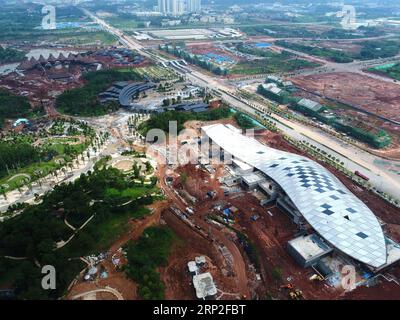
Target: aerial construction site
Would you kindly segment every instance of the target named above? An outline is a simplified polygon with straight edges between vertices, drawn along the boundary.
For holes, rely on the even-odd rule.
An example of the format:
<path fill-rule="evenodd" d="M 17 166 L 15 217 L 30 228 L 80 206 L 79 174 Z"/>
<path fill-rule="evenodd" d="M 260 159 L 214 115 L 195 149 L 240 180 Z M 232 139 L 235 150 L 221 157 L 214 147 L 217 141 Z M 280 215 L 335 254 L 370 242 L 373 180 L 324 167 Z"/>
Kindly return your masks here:
<path fill-rule="evenodd" d="M 6 4 L 0 19 L 0 188 L 0 299 L 33 300 L 194 300 L 198 302 L 227 300 L 245 304 L 252 300 L 351 300 L 400 299 L 400 56 L 398 4 L 357 4 L 358 20 L 341 20 L 349 8 L 335 3 L 321 5 L 302 2 L 269 5 L 250 2 L 243 4 L 169 0 L 135 2 L 123 1 L 107 3 L 90 1 L 57 5 L 56 25 L 46 26 L 40 3 L 26 1 Z"/>

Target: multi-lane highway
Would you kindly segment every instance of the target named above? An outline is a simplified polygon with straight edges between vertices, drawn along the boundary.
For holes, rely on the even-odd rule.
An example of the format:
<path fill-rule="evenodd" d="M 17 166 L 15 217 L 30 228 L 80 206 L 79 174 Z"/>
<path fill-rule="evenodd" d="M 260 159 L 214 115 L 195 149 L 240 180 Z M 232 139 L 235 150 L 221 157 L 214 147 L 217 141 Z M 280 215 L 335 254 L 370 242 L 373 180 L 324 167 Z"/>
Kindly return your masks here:
<path fill-rule="evenodd" d="M 350 170 L 363 172 L 370 178 L 370 182 L 379 189 L 400 200 L 400 180 L 397 174 L 377 165 L 375 160 L 382 160 L 382 159 L 366 152 L 353 146 L 347 145 L 342 141 L 317 129 L 293 122 L 275 115 L 275 119 L 280 120 L 277 124 L 278 128 L 294 139 L 299 140 L 305 140 L 321 149 L 326 151 L 344 162 L 346 167 Z M 222 99 L 235 108 L 243 110 L 254 115 L 257 110 L 262 110 L 262 105 L 249 104 L 244 100 L 233 95 L 236 90 L 236 88 L 214 77 L 187 66 L 188 71 L 183 74 L 188 81 L 218 93 Z M 121 31 L 109 25 L 99 18 L 88 11 L 84 10 L 86 14 L 99 24 L 107 31 L 118 37 L 121 43 L 130 49 L 135 50 L 142 55 L 153 59 L 157 62 L 169 62 L 166 59 L 146 50 L 144 46 Z"/>

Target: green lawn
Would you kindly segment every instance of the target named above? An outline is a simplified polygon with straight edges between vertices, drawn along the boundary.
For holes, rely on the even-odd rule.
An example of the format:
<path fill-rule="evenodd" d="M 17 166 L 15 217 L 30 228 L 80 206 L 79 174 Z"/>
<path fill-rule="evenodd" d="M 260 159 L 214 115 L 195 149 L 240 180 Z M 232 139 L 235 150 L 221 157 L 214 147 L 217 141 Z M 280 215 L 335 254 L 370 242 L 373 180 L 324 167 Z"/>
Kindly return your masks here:
<path fill-rule="evenodd" d="M 145 207 L 140 207 L 133 212 L 129 212 L 120 215 L 116 215 L 107 221 L 96 226 L 100 239 L 98 242 L 98 246 L 94 249 L 98 251 L 107 249 L 121 236 L 129 230 L 129 226 L 128 222 L 130 218 L 138 219 L 148 215 L 151 213 L 150 210 Z"/>
<path fill-rule="evenodd" d="M 48 161 L 50 162 L 35 163 L 21 169 L 12 173 L 4 178 L 0 179 L 0 185 L 8 184 L 8 188 L 4 189 L 7 192 L 17 189 L 20 186 L 25 185 L 25 178 L 21 177 L 17 177 L 8 182 L 8 180 L 16 175 L 21 174 L 27 174 L 32 177 L 36 171 L 41 171 L 43 172 L 42 176 L 45 176 L 51 172 L 59 168 L 59 165 L 54 161 Z"/>
<path fill-rule="evenodd" d="M 135 187 L 133 188 L 128 188 L 121 191 L 118 190 L 114 188 L 108 188 L 105 193 L 106 198 L 107 197 L 114 198 L 119 198 L 136 199 L 145 195 L 147 195 L 157 191 L 156 189 L 151 189 L 144 187 Z"/>
<path fill-rule="evenodd" d="M 72 160 L 71 156 L 67 156 L 67 149 L 69 154 L 80 154 L 87 148 L 86 144 L 71 145 L 59 143 L 55 143 L 51 144 L 47 144 L 43 146 L 49 152 L 57 153 L 57 157 L 56 157 L 49 161 L 44 161 L 31 164 L 27 166 L 23 167 L 18 170 L 10 170 L 10 174 L 0 179 L 0 185 L 8 184 L 8 188 L 4 189 L 7 192 L 14 190 L 21 186 L 26 185 L 25 181 L 27 177 L 19 176 L 16 177 L 10 181 L 9 180 L 13 177 L 20 174 L 28 174 L 31 178 L 31 182 L 35 181 L 34 180 L 35 172 L 42 172 L 41 177 L 46 176 L 55 170 L 60 168 L 60 166 L 57 162 L 57 159 L 63 158 L 66 160 Z"/>
<path fill-rule="evenodd" d="M 282 59 L 278 57 L 273 58 L 268 58 L 261 60 L 248 61 L 239 63 L 228 71 L 232 74 L 242 74 L 247 75 L 264 74 L 273 73 L 290 72 L 306 68 L 314 68 L 319 66 L 319 64 L 313 63 L 305 60 L 299 59 Z"/>
<path fill-rule="evenodd" d="M 136 72 L 142 76 L 147 76 L 151 77 L 154 81 L 158 81 L 173 80 L 178 78 L 178 77 L 174 72 L 169 69 L 163 67 L 157 66 L 152 66 L 148 67 L 145 67 L 136 69 Z"/>
<path fill-rule="evenodd" d="M 106 22 L 115 27 L 121 29 L 129 29 L 138 28 L 138 21 L 135 20 L 135 17 L 131 16 L 110 16 L 112 17 L 107 17 L 105 20 Z"/>

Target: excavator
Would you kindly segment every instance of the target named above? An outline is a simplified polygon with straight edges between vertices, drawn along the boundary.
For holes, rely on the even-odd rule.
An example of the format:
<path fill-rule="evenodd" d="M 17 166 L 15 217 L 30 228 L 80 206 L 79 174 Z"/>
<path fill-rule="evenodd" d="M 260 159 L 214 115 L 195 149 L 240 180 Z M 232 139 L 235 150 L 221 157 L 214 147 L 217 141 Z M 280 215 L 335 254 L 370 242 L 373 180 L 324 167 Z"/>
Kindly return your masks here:
<path fill-rule="evenodd" d="M 291 283 L 287 283 L 289 284 L 281 285 L 280 288 L 282 288 L 289 289 L 289 290 L 293 289 L 293 285 Z"/>
<path fill-rule="evenodd" d="M 297 300 L 304 299 L 304 297 L 302 291 L 298 289 L 297 289 L 293 291 L 292 290 L 289 294 L 290 296 L 293 300 Z"/>
<path fill-rule="evenodd" d="M 324 281 L 324 278 L 317 274 L 312 275 L 309 279 L 311 281 Z"/>
<path fill-rule="evenodd" d="M 288 284 L 282 285 L 279 287 L 282 288 L 290 290 L 289 293 L 290 298 L 294 300 L 297 300 L 304 299 L 304 297 L 302 291 L 298 289 L 294 289 L 294 288 L 293 284 L 289 283 Z"/>

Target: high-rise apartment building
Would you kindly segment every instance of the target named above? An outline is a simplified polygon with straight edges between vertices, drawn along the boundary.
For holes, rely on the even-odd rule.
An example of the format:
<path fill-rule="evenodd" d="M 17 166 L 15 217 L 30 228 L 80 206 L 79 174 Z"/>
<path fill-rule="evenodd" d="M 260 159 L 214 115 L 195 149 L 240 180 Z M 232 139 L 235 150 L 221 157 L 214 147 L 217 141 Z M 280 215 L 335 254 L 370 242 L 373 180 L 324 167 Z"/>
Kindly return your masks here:
<path fill-rule="evenodd" d="M 185 5 L 184 0 L 158 0 L 158 11 L 164 14 L 179 15 L 184 13 L 185 11 Z"/>
<path fill-rule="evenodd" d="M 185 0 L 187 1 L 186 6 L 186 11 L 189 12 L 197 12 L 201 11 L 201 0 Z"/>

